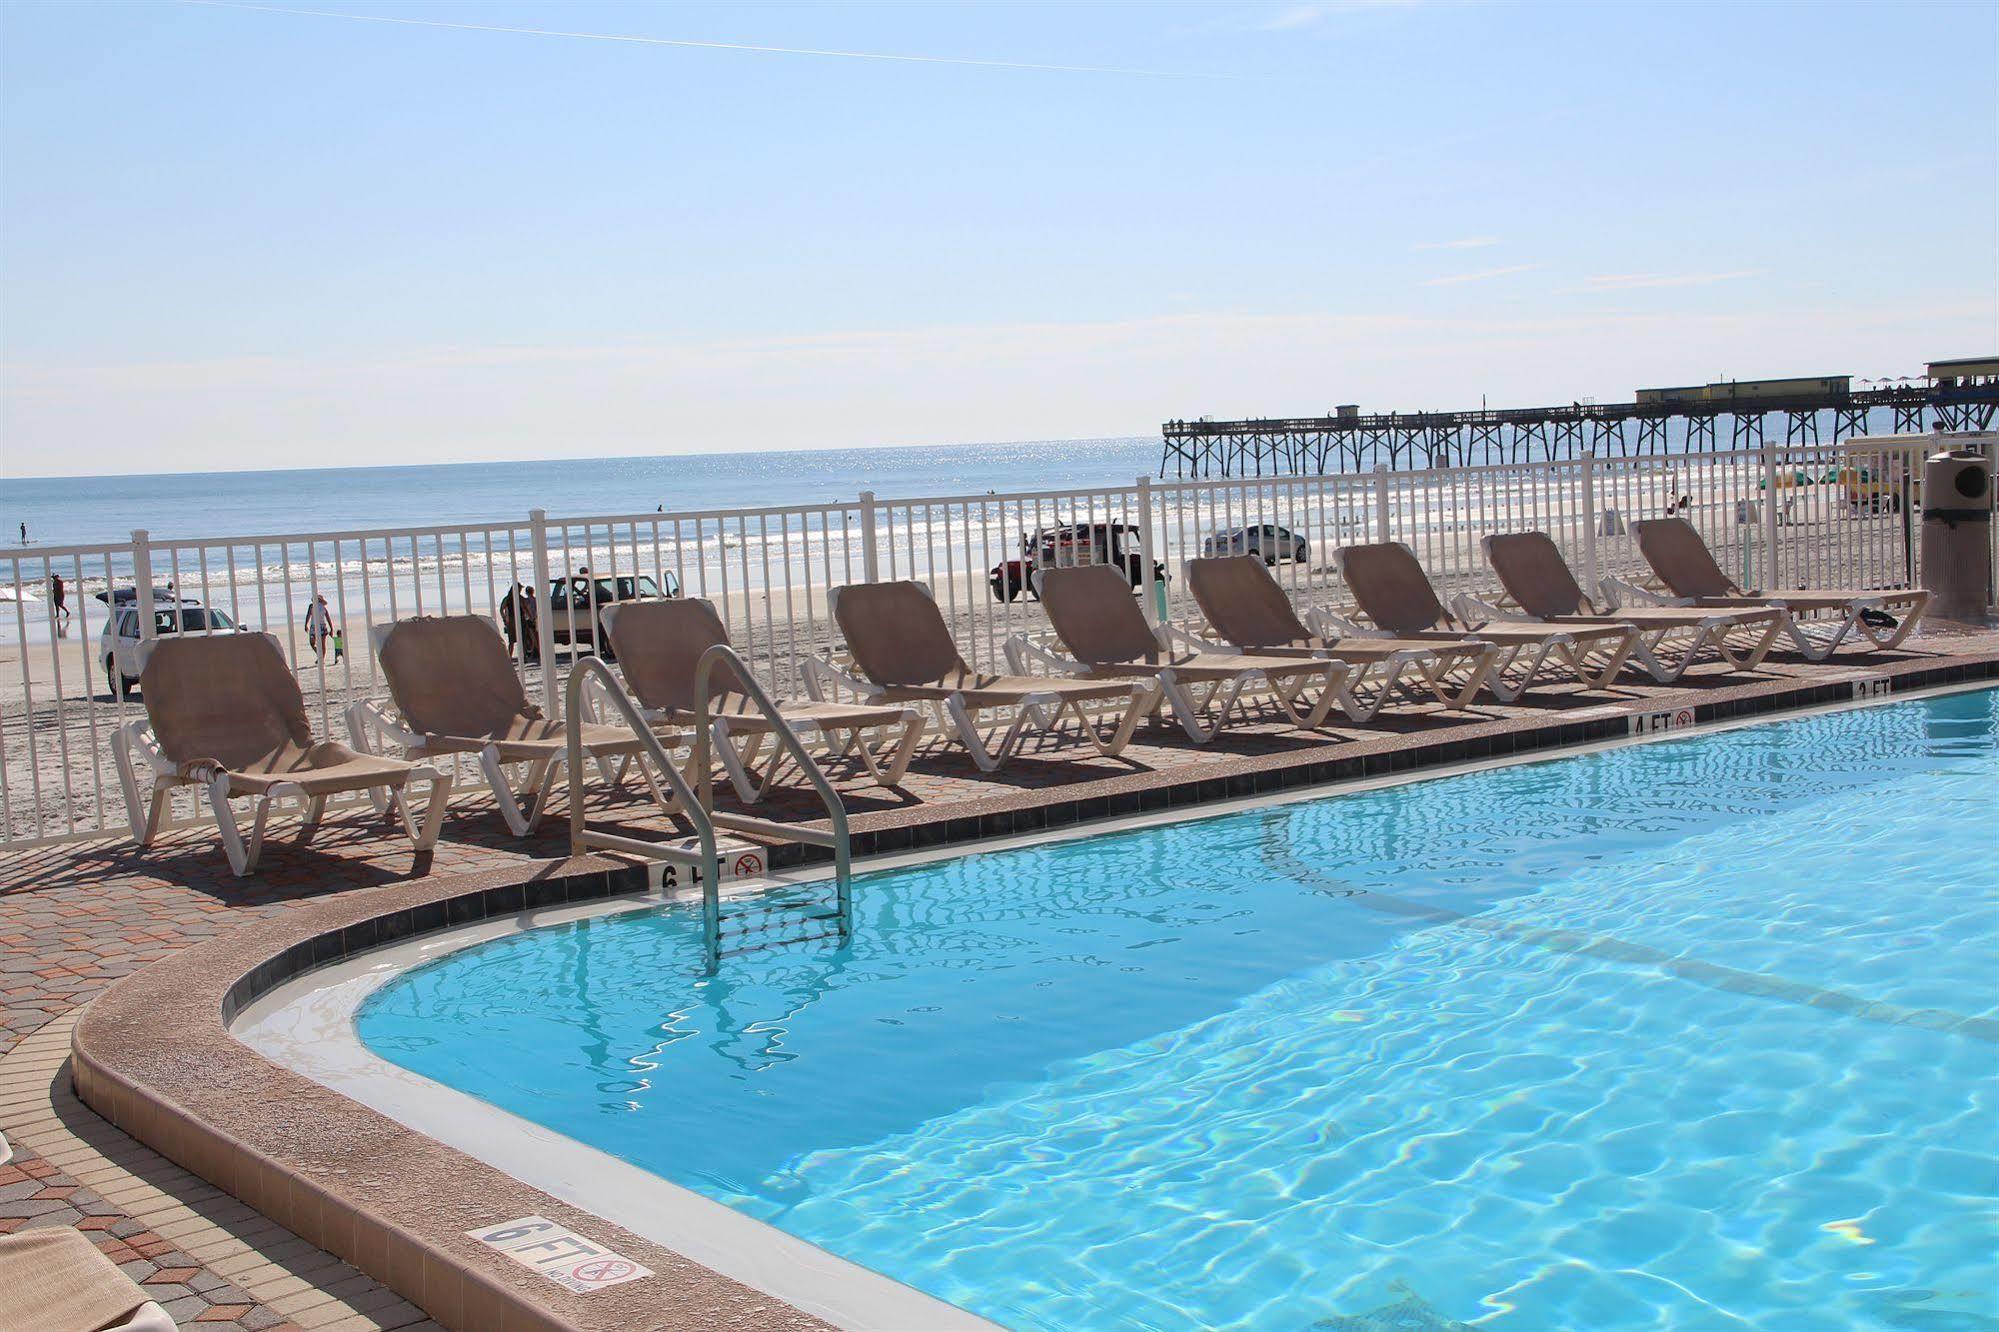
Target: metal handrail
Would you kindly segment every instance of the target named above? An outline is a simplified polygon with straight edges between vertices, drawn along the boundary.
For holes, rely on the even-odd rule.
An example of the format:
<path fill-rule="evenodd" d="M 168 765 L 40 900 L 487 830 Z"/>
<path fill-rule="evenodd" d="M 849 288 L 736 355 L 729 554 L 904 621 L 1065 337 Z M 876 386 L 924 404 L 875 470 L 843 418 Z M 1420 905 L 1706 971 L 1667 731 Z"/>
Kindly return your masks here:
<path fill-rule="evenodd" d="M 572 854 L 579 856 L 594 848 L 651 858 L 694 859 L 704 887 L 704 917 L 711 939 L 719 928 L 717 889 L 719 867 L 715 841 L 715 826 L 708 807 L 697 799 L 631 696 L 601 657 L 585 656 L 573 663 L 566 685 L 567 752 L 566 771 Z M 609 833 L 591 831 L 587 826 L 584 792 L 585 765 L 582 738 L 582 692 L 585 681 L 597 676 L 603 698 L 612 703 L 638 736 L 695 829 L 699 849 L 697 858 L 677 853 L 660 844 Z"/>
<path fill-rule="evenodd" d="M 851 939 L 852 906 L 850 841 L 846 809 L 842 800 L 742 658 L 727 643 L 716 643 L 704 651 L 695 668 L 696 721 L 692 755 L 699 786 L 699 803 L 704 813 L 722 827 L 830 847 L 834 855 L 839 937 L 843 943 Z M 810 782 L 827 812 L 829 827 L 827 834 L 745 816 L 712 814 L 713 765 L 710 750 L 711 729 L 709 681 L 718 663 L 726 665 L 734 675 L 737 691 L 749 699 L 770 726 L 779 744 Z M 718 886 L 710 879 L 704 895 L 710 911 L 718 912 Z"/>
<path fill-rule="evenodd" d="M 567 772 L 572 855 L 605 849 L 643 857 L 692 861 L 698 865 L 702 889 L 705 956 L 709 971 L 720 964 L 720 877 L 715 838 L 717 827 L 828 847 L 834 852 L 838 936 L 843 944 L 852 938 L 852 913 L 850 836 L 843 802 L 741 657 L 727 644 L 717 644 L 704 651 L 695 669 L 697 703 L 691 764 L 697 774 L 693 788 L 672 762 L 638 705 L 602 658 L 588 655 L 575 662 L 565 686 L 567 729 Z M 829 826 L 825 832 L 743 815 L 714 812 L 709 682 L 718 663 L 732 670 L 740 691 L 771 726 L 779 746 L 805 775 L 827 810 Z M 609 702 L 638 736 L 695 828 L 699 850 L 694 856 L 675 846 L 588 829 L 583 783 L 584 753 L 581 733 L 584 685 L 595 680 L 602 700 Z"/>

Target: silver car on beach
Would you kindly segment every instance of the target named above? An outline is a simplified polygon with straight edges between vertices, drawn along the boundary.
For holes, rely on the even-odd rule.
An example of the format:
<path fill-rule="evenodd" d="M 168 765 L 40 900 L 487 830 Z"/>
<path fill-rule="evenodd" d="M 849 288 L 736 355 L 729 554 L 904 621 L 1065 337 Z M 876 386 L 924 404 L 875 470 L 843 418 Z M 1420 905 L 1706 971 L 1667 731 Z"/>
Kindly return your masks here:
<path fill-rule="evenodd" d="M 1202 552 L 1205 557 L 1248 554 L 1260 556 L 1267 565 L 1285 561 L 1305 562 L 1309 557 L 1309 545 L 1304 537 L 1284 527 L 1273 524 L 1260 524 L 1212 534 L 1205 539 Z"/>

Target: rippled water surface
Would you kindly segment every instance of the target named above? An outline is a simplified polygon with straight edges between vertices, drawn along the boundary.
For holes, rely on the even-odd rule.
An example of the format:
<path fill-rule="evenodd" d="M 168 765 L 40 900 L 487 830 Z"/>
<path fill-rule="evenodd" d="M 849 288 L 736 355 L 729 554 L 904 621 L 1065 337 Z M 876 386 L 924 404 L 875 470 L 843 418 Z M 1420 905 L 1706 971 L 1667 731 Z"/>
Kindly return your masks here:
<path fill-rule="evenodd" d="M 698 982 L 698 915 L 676 907 L 535 930 L 443 958 L 387 985 L 361 1012 L 361 1036 L 380 1055 L 639 1165 L 1013 1328 L 1849 1329 L 1999 1330 L 1999 693 L 1988 691 L 1884 706 L 861 877 L 854 945 L 745 954 Z"/>

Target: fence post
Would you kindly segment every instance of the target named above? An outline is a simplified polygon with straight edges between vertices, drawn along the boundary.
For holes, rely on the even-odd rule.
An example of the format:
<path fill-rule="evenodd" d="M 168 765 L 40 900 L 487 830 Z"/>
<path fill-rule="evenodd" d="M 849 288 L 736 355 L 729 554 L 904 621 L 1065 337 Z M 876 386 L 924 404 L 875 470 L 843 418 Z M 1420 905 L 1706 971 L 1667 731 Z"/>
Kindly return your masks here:
<path fill-rule="evenodd" d="M 155 638 L 155 622 L 153 612 L 152 578 L 149 532 L 145 529 L 134 529 L 131 534 L 135 598 L 134 605 L 141 641 Z M 115 598 L 110 613 L 115 623 L 116 611 Z"/>
<path fill-rule="evenodd" d="M 1898 505 L 1904 558 L 1905 586 L 1913 589 L 1921 586 L 1914 509 L 1916 498 L 1916 486 L 1926 455 L 1925 447 L 1919 444 L 1911 447 L 1904 446 L 1904 463 L 1897 486 Z M 1995 559 L 1999 561 L 1999 552 L 1995 552 Z"/>
<path fill-rule="evenodd" d="M 536 618 L 544 714 L 557 719 L 560 714 L 560 692 L 556 686 L 552 606 L 544 604 L 550 597 L 552 581 L 545 509 L 535 508 L 529 514 L 533 575 L 538 612 Z"/>
<path fill-rule="evenodd" d="M 875 494 L 870 490 L 863 490 L 859 497 L 864 579 L 868 583 L 879 582 L 879 553 L 877 537 L 877 516 Z"/>
<path fill-rule="evenodd" d="M 1596 495 L 1596 454 L 1591 448 L 1581 455 L 1580 481 L 1581 491 L 1580 505 L 1584 523 L 1584 588 L 1592 601 L 1598 597 L 1601 575 L 1598 541 L 1599 516 Z"/>
<path fill-rule="evenodd" d="M 1389 466 L 1378 462 L 1373 469 L 1375 481 L 1375 500 L 1376 542 L 1387 542 L 1390 538 Z"/>
<path fill-rule="evenodd" d="M 1779 588 L 1777 543 L 1778 537 L 1778 488 L 1776 447 L 1767 443 L 1762 448 L 1764 479 L 1764 509 L 1762 525 L 1765 544 L 1762 581 L 1760 591 L 1773 592 Z"/>
<path fill-rule="evenodd" d="M 1157 577 L 1156 562 L 1153 547 L 1153 500 L 1150 475 L 1139 475 L 1135 481 L 1137 500 L 1137 523 L 1139 531 L 1138 555 L 1141 566 L 1142 605 L 1148 621 L 1155 625 L 1168 618 Z"/>

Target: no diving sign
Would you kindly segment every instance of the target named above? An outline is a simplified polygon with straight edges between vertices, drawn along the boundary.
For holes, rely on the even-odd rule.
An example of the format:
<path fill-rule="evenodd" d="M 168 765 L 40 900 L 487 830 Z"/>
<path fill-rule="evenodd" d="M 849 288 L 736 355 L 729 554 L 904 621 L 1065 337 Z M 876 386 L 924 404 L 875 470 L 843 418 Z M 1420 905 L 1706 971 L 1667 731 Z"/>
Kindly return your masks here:
<path fill-rule="evenodd" d="M 1696 725 L 1696 715 L 1692 706 L 1649 712 L 1637 712 L 1630 714 L 1629 733 L 1633 735 L 1641 735 L 1688 728 Z"/>
<path fill-rule="evenodd" d="M 528 1216 L 467 1232 L 468 1236 L 501 1252 L 571 1290 L 584 1294 L 652 1275 L 651 1271 L 541 1216 Z"/>

